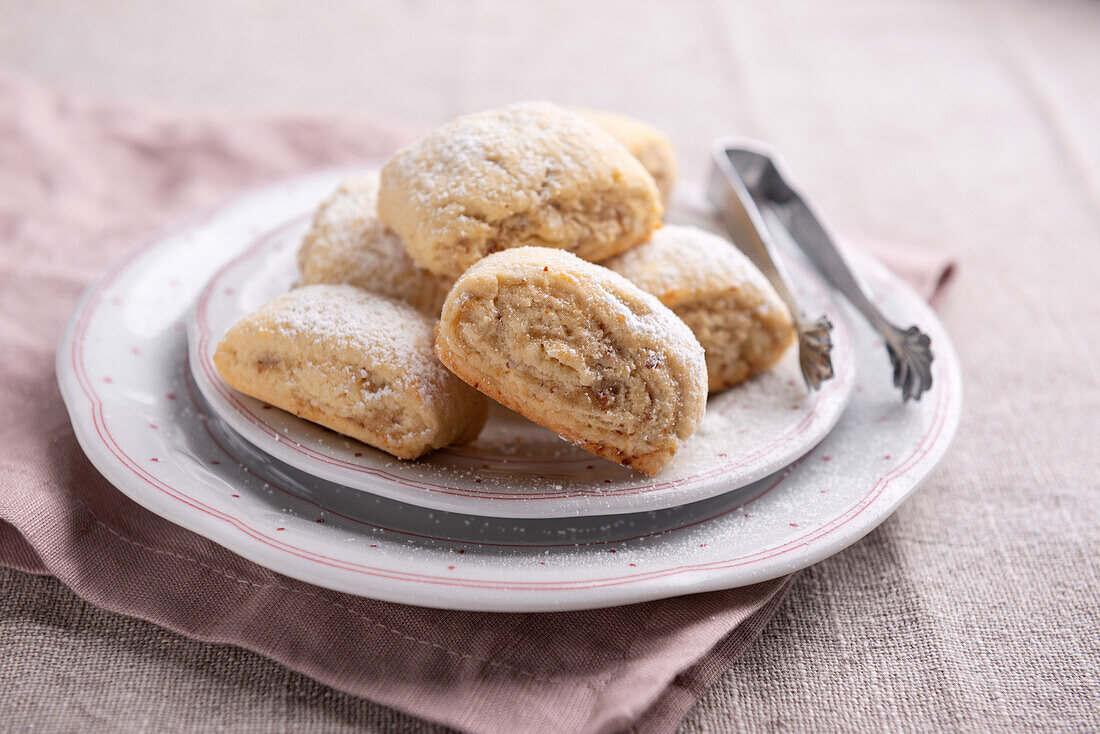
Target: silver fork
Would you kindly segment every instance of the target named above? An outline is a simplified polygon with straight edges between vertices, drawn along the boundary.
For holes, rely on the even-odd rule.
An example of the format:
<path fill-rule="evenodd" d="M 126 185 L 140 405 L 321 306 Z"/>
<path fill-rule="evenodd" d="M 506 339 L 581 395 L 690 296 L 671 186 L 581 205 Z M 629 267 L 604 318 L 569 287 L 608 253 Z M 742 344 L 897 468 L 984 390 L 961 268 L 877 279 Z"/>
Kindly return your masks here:
<path fill-rule="evenodd" d="M 747 255 L 769 280 L 790 311 L 798 337 L 800 369 L 808 388 L 817 389 L 834 374 L 831 359 L 831 322 L 823 315 L 811 321 L 802 311 L 789 286 L 789 277 L 764 222 L 761 213 L 724 148 L 718 140 L 712 148 L 713 169 L 707 197 L 721 214 L 725 225 L 738 247 Z"/>
<path fill-rule="evenodd" d="M 761 213 L 763 222 L 774 237 L 787 236 L 810 258 L 825 276 L 864 317 L 883 338 L 893 367 L 893 384 L 902 390 L 903 401 L 918 400 L 932 385 L 931 364 L 934 358 L 930 338 L 914 325 L 902 329 L 891 323 L 873 303 L 865 286 L 834 242 L 821 218 L 792 182 L 782 158 L 771 148 L 759 142 L 743 139 L 722 139 L 714 142 L 714 151 L 728 161 Z"/>

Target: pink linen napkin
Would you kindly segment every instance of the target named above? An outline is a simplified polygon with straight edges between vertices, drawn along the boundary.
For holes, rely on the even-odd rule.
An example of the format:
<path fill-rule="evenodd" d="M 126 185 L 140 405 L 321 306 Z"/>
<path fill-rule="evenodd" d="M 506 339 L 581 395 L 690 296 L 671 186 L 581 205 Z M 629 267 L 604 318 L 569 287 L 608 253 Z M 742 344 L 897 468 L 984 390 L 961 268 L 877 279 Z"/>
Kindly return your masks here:
<path fill-rule="evenodd" d="M 0 423 L 0 565 L 56 576 L 82 597 L 103 608 L 142 618 L 196 639 L 244 646 L 336 688 L 471 732 L 670 732 L 702 692 L 740 655 L 772 615 L 791 583 L 792 576 L 749 587 L 602 610 L 548 614 L 483 614 L 423 609 L 339 594 L 280 576 L 146 511 L 121 494 L 97 473 L 78 447 L 56 385 L 52 359 L 61 330 L 83 288 L 139 235 L 250 184 L 326 166 L 353 164 L 388 153 L 409 136 L 376 124 L 353 119 L 257 118 L 167 113 L 94 103 L 49 91 L 0 71 L 0 399 L 6 419 Z M 940 291 L 949 262 L 912 254 L 906 272 L 928 297 Z"/>

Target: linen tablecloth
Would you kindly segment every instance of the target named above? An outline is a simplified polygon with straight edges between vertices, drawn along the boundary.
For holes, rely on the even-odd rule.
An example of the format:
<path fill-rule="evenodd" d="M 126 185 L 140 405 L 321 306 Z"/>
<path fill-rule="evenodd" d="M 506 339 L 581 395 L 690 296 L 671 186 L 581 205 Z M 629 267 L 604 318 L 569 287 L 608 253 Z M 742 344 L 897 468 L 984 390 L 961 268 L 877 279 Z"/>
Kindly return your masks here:
<path fill-rule="evenodd" d="M 749 134 L 776 144 L 840 231 L 856 239 L 947 249 L 961 257 L 959 281 L 941 311 L 963 358 L 967 396 L 961 432 L 945 463 L 899 512 L 863 542 L 803 573 L 764 635 L 715 684 L 684 721 L 683 730 L 975 729 L 1094 728 L 1100 696 L 1100 571 L 1096 498 L 1100 396 L 1096 352 L 1100 315 L 1095 287 L 1100 236 L 1100 108 L 1100 6 L 1089 2 L 913 3 L 583 3 L 568 9 L 431 3 L 397 9 L 338 2 L 266 11 L 267 4 L 199 2 L 180 8 L 89 3 L 79 7 L 48 1 L 0 6 L 0 61 L 62 87 L 137 101 L 244 108 L 311 108 L 357 111 L 429 126 L 466 111 L 533 96 L 632 113 L 668 129 L 680 149 L 687 177 L 702 175 L 706 142 L 719 134 Z M 435 727 L 333 691 L 244 651 L 189 641 L 143 623 L 99 612 L 49 579 L 7 571 L 0 574 L 0 719 L 17 729 L 188 730 L 217 728 L 430 731 Z"/>

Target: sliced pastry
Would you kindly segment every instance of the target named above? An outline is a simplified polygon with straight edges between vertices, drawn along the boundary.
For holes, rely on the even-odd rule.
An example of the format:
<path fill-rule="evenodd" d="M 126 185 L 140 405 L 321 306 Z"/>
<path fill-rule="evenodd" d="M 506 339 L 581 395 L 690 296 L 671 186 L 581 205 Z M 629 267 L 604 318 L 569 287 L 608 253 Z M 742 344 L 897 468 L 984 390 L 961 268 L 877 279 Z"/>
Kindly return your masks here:
<path fill-rule="evenodd" d="M 730 241 L 696 227 L 666 225 L 648 242 L 603 264 L 657 297 L 688 325 L 705 351 L 710 392 L 719 391 L 737 384 L 775 365 L 796 338 L 790 313 L 764 275 Z"/>
<path fill-rule="evenodd" d="M 630 152 L 601 128 L 581 116 L 545 102 L 515 104 L 500 109 L 461 117 L 396 153 L 382 170 L 378 207 L 380 216 L 399 236 L 414 260 L 438 275 L 457 276 L 483 256 L 504 249 L 528 245 L 560 248 L 592 261 L 600 261 L 644 241 L 658 225 L 663 209 L 654 179 Z"/>
<path fill-rule="evenodd" d="M 443 363 L 473 387 L 594 454 L 654 476 L 663 467 L 698 426 L 705 409 L 707 381 L 703 350 L 686 325 L 656 299 L 614 272 L 557 249 L 525 247 L 493 254 L 478 262 L 458 279 L 445 303 L 436 335 L 436 351 Z"/>
<path fill-rule="evenodd" d="M 335 192 L 318 207 L 309 230 L 305 234 L 298 256 L 302 284 L 349 284 L 406 302 L 429 315 L 437 317 L 452 280 L 439 277 L 419 266 L 410 258 L 398 236 L 386 227 L 377 214 L 378 173 L 366 173 L 352 176 L 342 181 Z"/>
<path fill-rule="evenodd" d="M 444 445 L 468 443 L 477 437 L 487 417 L 488 401 L 444 368 L 432 351 L 434 320 L 401 302 L 345 285 L 315 285 L 299 287 L 236 322 L 218 345 L 213 359 L 220 375 L 232 388 L 404 459 L 413 459 Z"/>

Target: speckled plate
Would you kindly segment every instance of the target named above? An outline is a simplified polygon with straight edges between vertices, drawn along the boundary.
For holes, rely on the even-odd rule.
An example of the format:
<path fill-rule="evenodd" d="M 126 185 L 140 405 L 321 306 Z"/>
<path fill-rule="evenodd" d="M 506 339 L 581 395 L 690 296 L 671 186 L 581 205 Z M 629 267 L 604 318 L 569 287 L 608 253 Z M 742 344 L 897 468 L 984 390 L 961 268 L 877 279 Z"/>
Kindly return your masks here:
<path fill-rule="evenodd" d="M 797 288 L 811 312 L 828 314 L 835 324 L 833 357 L 837 375 L 821 390 L 808 395 L 798 369 L 796 350 L 792 349 L 775 369 L 733 389 L 711 396 L 701 427 L 660 475 L 653 479 L 591 455 L 497 404 L 479 439 L 469 446 L 446 448 L 416 462 L 402 461 L 233 390 L 218 375 L 211 359 L 219 339 L 236 320 L 291 288 L 298 275 L 296 251 L 319 197 L 310 187 L 289 184 L 267 188 L 212 220 L 210 234 L 191 243 L 198 261 L 219 266 L 200 293 L 188 321 L 189 357 L 196 384 L 214 413 L 243 437 L 274 458 L 321 479 L 432 509 L 502 517 L 536 517 L 602 515 L 664 509 L 732 491 L 778 471 L 818 444 L 838 420 L 848 402 L 857 377 L 850 322 L 816 273 L 797 257 L 792 260 Z M 710 225 L 710 210 L 686 194 L 673 207 L 673 217 Z M 240 215 L 256 228 L 254 235 L 219 223 Z M 275 202 L 283 213 L 276 219 L 267 218 L 268 202 Z M 216 254 L 206 242 L 218 238 L 233 245 L 219 244 Z M 335 177 L 322 186 L 322 194 L 335 186 Z"/>
<path fill-rule="evenodd" d="M 859 377 L 851 403 L 835 429 L 793 466 L 735 490 L 702 501 L 650 512 L 573 518 L 505 519 L 433 510 L 326 482 L 255 449 L 209 412 L 189 375 L 184 320 L 191 305 L 217 267 L 203 258 L 231 258 L 243 240 L 263 234 L 255 215 L 269 222 L 284 218 L 283 199 L 270 192 L 289 188 L 314 201 L 332 185 L 332 172 L 265 188 L 157 234 L 110 268 L 80 301 L 59 345 L 56 364 L 59 384 L 80 443 L 96 467 L 125 494 L 152 511 L 274 571 L 327 588 L 392 601 L 445 608 L 500 611 L 543 611 L 601 607 L 755 583 L 803 568 L 839 551 L 881 523 L 917 486 L 945 453 L 957 427 L 961 403 L 959 365 L 948 335 L 931 309 L 908 287 L 868 257 L 856 259 L 886 313 L 902 323 L 917 322 L 931 335 L 936 352 L 933 389 L 919 403 L 903 406 L 891 382 L 887 359 L 877 336 L 857 323 L 851 328 Z"/>

